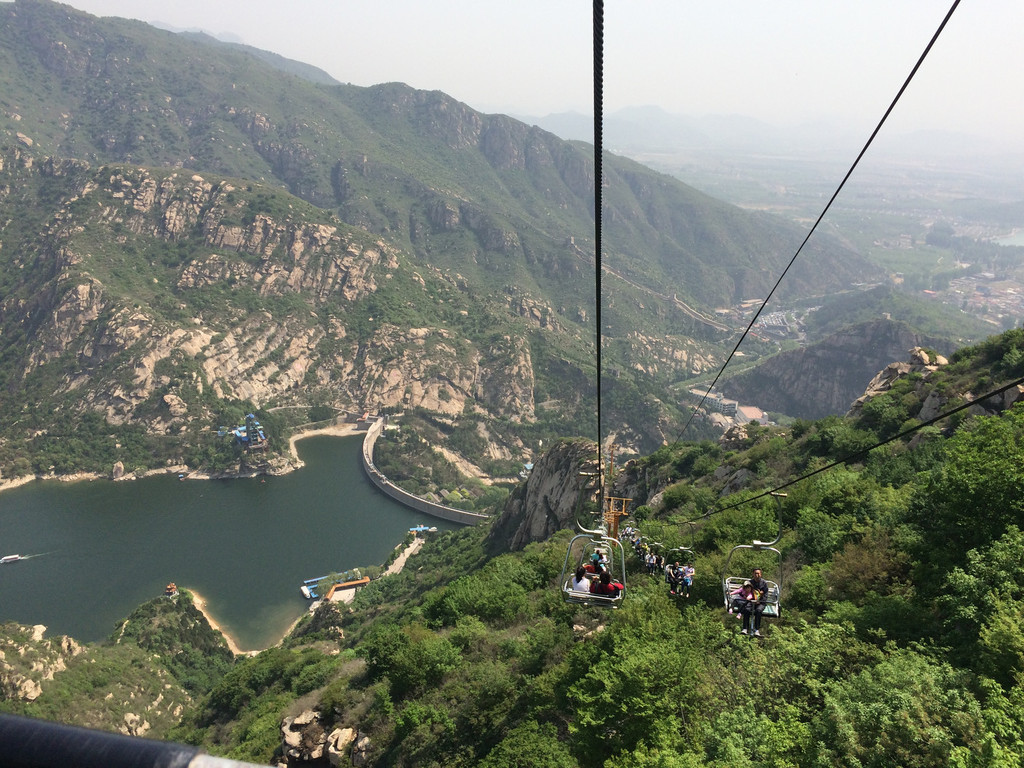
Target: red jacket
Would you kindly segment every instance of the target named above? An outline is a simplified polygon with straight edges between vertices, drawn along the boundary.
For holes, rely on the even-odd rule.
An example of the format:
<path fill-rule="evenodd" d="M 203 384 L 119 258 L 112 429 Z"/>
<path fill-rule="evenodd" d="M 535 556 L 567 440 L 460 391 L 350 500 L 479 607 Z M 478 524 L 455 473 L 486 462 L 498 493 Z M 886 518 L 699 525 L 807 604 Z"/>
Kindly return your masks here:
<path fill-rule="evenodd" d="M 620 591 L 624 589 L 624 585 L 616 582 L 611 582 L 608 584 L 604 584 L 599 581 L 594 581 L 591 585 L 590 592 L 594 594 L 613 596 L 617 596 Z"/>

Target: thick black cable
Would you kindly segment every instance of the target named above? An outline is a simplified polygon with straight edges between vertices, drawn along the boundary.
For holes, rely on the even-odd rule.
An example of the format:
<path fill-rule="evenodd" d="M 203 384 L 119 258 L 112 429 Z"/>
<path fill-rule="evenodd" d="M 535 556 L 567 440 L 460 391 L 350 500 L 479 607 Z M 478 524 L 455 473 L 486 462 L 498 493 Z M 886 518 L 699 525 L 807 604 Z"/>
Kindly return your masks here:
<path fill-rule="evenodd" d="M 594 163 L 595 277 L 595 302 L 596 388 L 597 439 L 600 471 L 602 480 L 601 487 L 600 509 L 603 509 L 603 497 L 604 479 L 601 423 L 602 407 L 602 255 L 603 117 L 603 0 L 593 0 L 593 41 Z"/>
<path fill-rule="evenodd" d="M 126 736 L 3 713 L 0 717 L 0 752 L 3 765 L 12 768 L 57 768 L 65 766 L 78 766 L 85 768 L 187 768 L 199 752 L 197 747 Z"/>
<path fill-rule="evenodd" d="M 693 409 L 680 431 L 675 442 L 680 442 L 682 436 L 718 382 L 720 378 L 790 269 L 837 198 L 877 135 L 908 87 L 949 20 L 959 4 L 960 0 L 955 0 L 928 43 L 901 87 L 847 172 L 817 218 L 804 239 L 773 286 L 745 329 L 699 402 Z"/>
<path fill-rule="evenodd" d="M 960 405 L 935 417 L 866 448 L 859 450 L 771 489 L 731 505 L 707 512 L 699 518 L 686 522 L 694 522 L 728 510 L 734 509 L 783 490 L 823 472 L 839 466 L 857 461 L 865 457 L 873 450 L 906 437 L 922 429 L 981 402 L 1024 384 L 1024 377 L 1021 377 L 980 397 Z"/>

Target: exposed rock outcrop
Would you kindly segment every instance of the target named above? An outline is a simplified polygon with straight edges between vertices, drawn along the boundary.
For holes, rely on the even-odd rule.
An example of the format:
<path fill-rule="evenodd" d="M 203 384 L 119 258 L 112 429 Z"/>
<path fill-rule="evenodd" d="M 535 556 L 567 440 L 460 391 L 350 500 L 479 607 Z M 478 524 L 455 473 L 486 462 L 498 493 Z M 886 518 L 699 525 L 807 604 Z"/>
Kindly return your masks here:
<path fill-rule="evenodd" d="M 364 734 L 359 734 L 353 747 L 351 757 L 352 765 L 356 768 L 360 768 L 368 763 L 368 757 L 371 747 L 371 741 L 368 735 Z"/>
<path fill-rule="evenodd" d="M 351 728 L 337 728 L 327 737 L 327 754 L 330 765 L 337 768 L 351 764 L 349 761 L 348 754 L 356 740 L 357 734 L 355 730 Z"/>
<path fill-rule="evenodd" d="M 867 401 L 889 390 L 896 381 L 912 373 L 922 374 L 924 378 L 948 363 L 947 359 L 941 355 L 931 355 L 920 347 L 913 347 L 908 351 L 909 361 L 890 363 L 870 381 L 863 395 L 855 400 L 846 415 L 855 416 Z M 948 400 L 933 390 L 926 398 L 918 418 L 923 421 L 933 418 L 941 411 L 941 407 Z"/>
<path fill-rule="evenodd" d="M 151 728 L 150 723 L 137 714 L 130 712 L 124 715 L 123 720 L 123 724 L 119 729 L 121 733 L 132 736 L 141 737 L 145 735 Z"/>
<path fill-rule="evenodd" d="M 984 393 L 969 391 L 959 391 L 950 387 L 936 387 L 929 389 L 932 374 L 947 364 L 946 358 L 917 347 L 909 350 L 909 361 L 891 363 L 872 380 L 864 394 L 854 402 L 847 416 L 856 416 L 869 400 L 890 390 L 895 382 L 911 374 L 921 375 L 914 389 L 923 397 L 921 409 L 915 417 L 919 422 L 931 421 L 954 405 L 965 402 L 970 403 L 967 413 L 973 415 L 996 415 L 1024 399 L 1024 386 L 1018 384 L 1007 389 L 999 396 L 980 399 Z"/>
<path fill-rule="evenodd" d="M 527 480 L 519 485 L 512 494 L 488 536 L 488 548 L 493 552 L 522 550 L 530 542 L 545 540 L 558 530 L 574 527 L 574 516 L 580 499 L 588 500 L 596 489 L 597 447 L 593 442 L 581 440 L 559 442 L 536 462 Z"/>
<path fill-rule="evenodd" d="M 888 320 L 877 320 L 852 326 L 808 347 L 778 354 L 750 371 L 726 380 L 721 384 L 721 391 L 728 397 L 763 409 L 806 419 L 818 419 L 828 415 L 845 413 L 876 374 L 890 361 L 902 358 L 908 349 L 938 343 L 913 331 L 905 324 Z"/>
<path fill-rule="evenodd" d="M 306 763 L 320 760 L 324 756 L 327 746 L 328 738 L 320 721 L 320 714 L 312 710 L 306 710 L 297 716 L 284 718 L 281 726 L 284 753 L 291 760 Z"/>
<path fill-rule="evenodd" d="M 34 701 L 43 693 L 43 683 L 53 680 L 55 675 L 66 669 L 68 661 L 78 655 L 82 649 L 73 639 L 65 636 L 45 638 L 46 626 L 20 627 L 9 623 L 0 637 L 0 693 L 7 700 Z"/>

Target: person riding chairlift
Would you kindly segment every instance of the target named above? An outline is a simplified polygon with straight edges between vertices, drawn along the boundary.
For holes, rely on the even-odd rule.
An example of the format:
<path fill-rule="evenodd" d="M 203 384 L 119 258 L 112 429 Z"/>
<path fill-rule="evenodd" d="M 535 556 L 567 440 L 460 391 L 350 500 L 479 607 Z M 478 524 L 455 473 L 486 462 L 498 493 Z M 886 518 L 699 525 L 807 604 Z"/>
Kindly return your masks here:
<path fill-rule="evenodd" d="M 586 569 L 581 565 L 576 571 L 570 587 L 572 591 L 583 592 L 590 592 L 591 588 L 591 582 L 587 575 Z"/>
<path fill-rule="evenodd" d="M 754 600 L 747 600 L 743 610 L 743 627 L 741 634 L 749 633 L 753 636 L 760 637 L 760 626 L 763 614 L 767 605 L 767 600 L 769 589 L 767 581 L 763 579 L 761 568 L 754 568 L 750 582 L 754 596 Z M 751 617 L 753 619 L 751 627 Z"/>
<path fill-rule="evenodd" d="M 754 569 L 752 579 L 744 581 L 742 586 L 729 594 L 735 597 L 730 607 L 730 613 L 737 612 L 742 618 L 742 628 L 740 634 L 760 637 L 760 623 L 766 604 L 768 585 L 762 577 L 761 569 Z"/>
<path fill-rule="evenodd" d="M 730 603 L 729 610 L 730 614 L 734 613 L 739 616 L 748 602 L 756 600 L 754 589 L 750 580 L 745 580 L 741 586 L 729 593 L 732 599 Z"/>
<path fill-rule="evenodd" d="M 590 590 L 591 593 L 610 597 L 617 597 L 622 590 L 624 590 L 624 585 L 618 582 L 612 582 L 610 575 L 607 571 L 602 571 L 599 578 L 591 583 Z"/>
<path fill-rule="evenodd" d="M 689 598 L 695 572 L 695 570 L 692 563 L 688 563 L 682 570 L 682 583 L 685 590 L 685 597 Z"/>
<path fill-rule="evenodd" d="M 682 581 L 682 567 L 678 561 L 673 564 L 665 566 L 665 579 L 670 587 L 670 595 L 675 595 L 679 589 Z"/>

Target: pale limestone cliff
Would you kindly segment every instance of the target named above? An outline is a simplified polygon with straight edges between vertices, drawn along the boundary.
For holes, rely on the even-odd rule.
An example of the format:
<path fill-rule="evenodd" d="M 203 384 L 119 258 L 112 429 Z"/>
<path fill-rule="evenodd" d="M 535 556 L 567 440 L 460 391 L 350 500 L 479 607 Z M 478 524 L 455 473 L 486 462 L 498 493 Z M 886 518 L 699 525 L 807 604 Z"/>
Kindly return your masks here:
<path fill-rule="evenodd" d="M 890 390 L 895 383 L 911 374 L 920 376 L 914 390 L 923 396 L 921 411 L 915 416 L 918 421 L 925 422 L 934 419 L 953 406 L 964 401 L 972 403 L 967 412 L 973 415 L 995 415 L 1024 399 L 1024 386 L 1020 385 L 1009 388 L 998 397 L 988 398 L 984 401 L 974 402 L 982 394 L 970 391 L 958 391 L 947 388 L 929 388 L 931 374 L 948 364 L 945 357 L 926 351 L 918 346 L 908 351 L 909 360 L 891 363 L 873 378 L 863 395 L 855 401 L 847 415 L 856 416 L 870 399 Z"/>
<path fill-rule="evenodd" d="M 42 693 L 44 684 L 53 680 L 54 676 L 67 669 L 67 662 L 82 652 L 81 647 L 71 638 L 64 636 L 45 638 L 45 626 L 24 627 L 8 624 L 4 632 L 0 634 L 0 690 L 6 700 L 35 701 Z"/>
<path fill-rule="evenodd" d="M 869 382 L 864 393 L 852 403 L 847 415 L 854 416 L 858 414 L 865 403 L 871 399 L 890 390 L 896 381 L 912 373 L 920 374 L 923 383 L 932 372 L 947 364 L 946 358 L 940 355 L 931 356 L 928 352 L 918 346 L 908 350 L 909 361 L 891 362 Z M 946 402 L 946 398 L 930 397 L 935 394 L 933 390 L 927 398 L 918 419 L 925 420 L 932 418 L 939 413 L 942 404 Z"/>
<path fill-rule="evenodd" d="M 204 394 L 262 405 L 290 402 L 315 388 L 345 408 L 414 407 L 456 417 L 468 409 L 518 421 L 534 419 L 534 376 L 529 344 L 522 338 L 507 336 L 496 346 L 483 350 L 445 328 L 403 328 L 370 318 L 375 325 L 367 342 L 355 341 L 335 316 L 320 317 L 320 305 L 329 300 L 353 303 L 372 295 L 401 268 L 399 253 L 385 243 L 301 211 L 279 219 L 262 212 L 246 219 L 247 200 L 260 190 L 193 174 L 120 167 L 96 172 L 65 207 L 48 239 L 51 277 L 31 299 L 9 297 L 0 308 L 34 323 L 35 332 L 22 377 L 70 353 L 78 362 L 58 385 L 57 393 L 82 390 L 80 404 L 101 411 L 112 424 L 142 419 L 153 432 L 174 432 L 208 416 L 202 404 Z M 122 282 L 134 280 L 129 255 L 95 251 L 82 210 L 98 217 L 104 226 L 172 244 L 200 232 L 209 252 L 182 260 L 171 288 L 186 299 L 207 290 L 230 298 L 235 292 L 254 291 L 262 297 L 298 296 L 308 309 L 299 313 L 241 312 L 230 302 L 174 321 L 172 312 L 157 309 L 168 287 L 154 285 L 152 301 L 128 302 Z M 520 296 L 518 312 L 541 327 L 552 328 L 552 310 Z M 430 278 L 465 291 L 465 278 L 428 267 Z M 108 383 L 96 387 L 98 370 L 113 371 Z M 494 446 L 491 457 L 510 458 L 508 446 Z M 413 277 L 426 294 L 429 284 L 416 273 Z M 148 300 L 144 284 L 131 290 Z M 84 174 L 88 167 L 80 164 L 73 169 Z M 48 173 L 62 170 L 51 163 Z"/>

